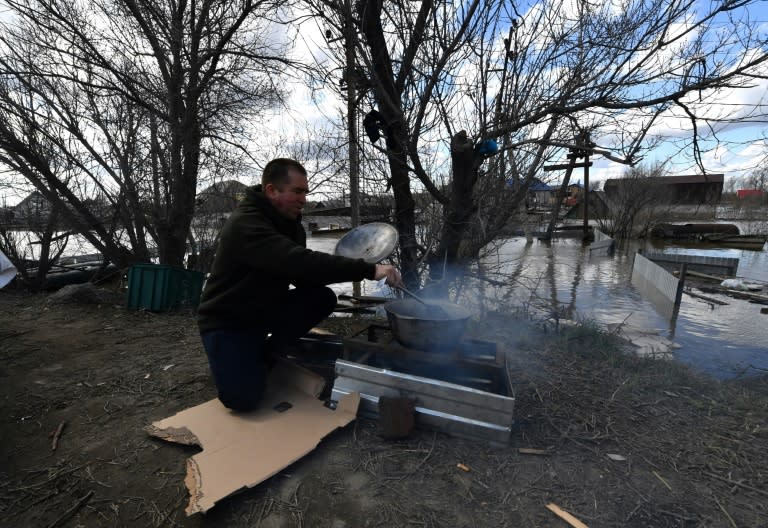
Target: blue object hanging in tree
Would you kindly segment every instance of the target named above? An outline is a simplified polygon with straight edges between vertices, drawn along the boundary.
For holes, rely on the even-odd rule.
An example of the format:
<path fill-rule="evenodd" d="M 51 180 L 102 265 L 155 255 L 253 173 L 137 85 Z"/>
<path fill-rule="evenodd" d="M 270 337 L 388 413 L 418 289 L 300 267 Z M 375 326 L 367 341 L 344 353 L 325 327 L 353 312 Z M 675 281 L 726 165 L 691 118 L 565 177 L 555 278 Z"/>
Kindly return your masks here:
<path fill-rule="evenodd" d="M 493 140 L 489 139 L 481 142 L 476 148 L 478 154 L 483 155 L 492 155 L 497 153 L 499 149 L 497 143 Z"/>

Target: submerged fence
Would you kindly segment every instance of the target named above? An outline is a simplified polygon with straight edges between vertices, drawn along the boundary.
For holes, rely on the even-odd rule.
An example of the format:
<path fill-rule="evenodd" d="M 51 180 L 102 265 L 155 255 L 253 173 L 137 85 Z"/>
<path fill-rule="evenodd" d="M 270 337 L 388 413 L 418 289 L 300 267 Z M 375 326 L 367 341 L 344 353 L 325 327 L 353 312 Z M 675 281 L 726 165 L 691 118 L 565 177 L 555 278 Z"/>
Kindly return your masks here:
<path fill-rule="evenodd" d="M 682 271 L 679 278 L 675 276 L 666 269 L 640 253 L 636 253 L 634 261 L 631 282 L 635 286 L 642 292 L 652 297 L 657 297 L 659 296 L 675 305 L 679 305 L 682 294 L 685 272 L 685 264 L 682 264 Z"/>
<path fill-rule="evenodd" d="M 594 239 L 593 243 L 589 247 L 590 255 L 600 256 L 601 255 L 612 255 L 615 249 L 615 240 L 611 237 L 598 229 L 593 229 Z"/>

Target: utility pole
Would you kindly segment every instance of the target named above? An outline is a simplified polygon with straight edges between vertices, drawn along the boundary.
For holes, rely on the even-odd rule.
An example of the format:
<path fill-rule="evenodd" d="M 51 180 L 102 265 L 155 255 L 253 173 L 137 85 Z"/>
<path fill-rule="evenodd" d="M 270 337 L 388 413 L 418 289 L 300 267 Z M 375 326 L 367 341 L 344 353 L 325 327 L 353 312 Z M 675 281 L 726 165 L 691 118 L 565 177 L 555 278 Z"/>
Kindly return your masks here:
<path fill-rule="evenodd" d="M 352 17 L 352 0 L 345 0 L 345 25 L 344 32 L 346 75 L 347 101 L 348 162 L 349 166 L 350 198 L 350 219 L 351 227 L 354 228 L 360 225 L 359 167 L 359 153 L 357 119 L 357 80 L 355 47 L 356 43 L 356 33 L 354 29 Z M 353 282 L 353 296 L 361 296 L 361 282 Z"/>
<path fill-rule="evenodd" d="M 589 238 L 589 215 L 588 211 L 589 207 L 589 166 L 592 164 L 589 160 L 590 156 L 590 152 L 586 151 L 585 155 L 584 178 L 584 187 L 583 210 L 583 239 L 586 240 Z"/>
<path fill-rule="evenodd" d="M 584 185 L 583 208 L 583 240 L 587 240 L 589 237 L 589 225 L 588 221 L 589 217 L 589 167 L 591 166 L 590 157 L 592 147 L 594 146 L 591 141 L 589 132 L 586 131 L 581 133 L 577 139 L 577 146 L 581 148 L 578 152 L 583 155 L 585 159 L 584 164 Z"/>
<path fill-rule="evenodd" d="M 357 227 L 360 223 L 359 171 L 359 157 L 357 119 L 356 57 L 355 50 L 356 36 L 353 25 L 351 0 L 345 0 L 345 49 L 346 71 L 347 103 L 347 122 L 350 193 L 350 218 L 352 228 Z"/>

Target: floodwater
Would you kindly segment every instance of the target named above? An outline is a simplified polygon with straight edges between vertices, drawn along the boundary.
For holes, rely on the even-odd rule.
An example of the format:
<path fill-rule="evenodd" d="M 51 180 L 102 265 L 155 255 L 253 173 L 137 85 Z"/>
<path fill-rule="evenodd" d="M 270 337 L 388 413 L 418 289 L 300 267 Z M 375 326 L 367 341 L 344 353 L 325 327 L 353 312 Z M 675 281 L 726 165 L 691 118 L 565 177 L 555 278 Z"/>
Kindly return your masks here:
<path fill-rule="evenodd" d="M 740 259 L 737 277 L 754 281 L 768 282 L 768 252 L 669 245 L 664 246 L 636 243 L 613 256 L 590 256 L 589 249 L 578 240 L 568 239 L 554 240 L 551 244 L 535 241 L 529 244 L 523 237 L 506 241 L 499 250 L 501 260 L 516 262 L 506 266 L 513 274 L 521 266 L 519 285 L 513 288 L 519 303 L 530 302 L 535 308 L 554 310 L 570 319 L 593 320 L 601 324 L 624 323 L 634 328 L 653 329 L 676 344 L 673 357 L 719 378 L 753 374 L 759 369 L 768 369 L 768 315 L 760 313 L 760 305 L 722 295 L 710 293 L 705 295 L 729 303 L 725 305 L 714 304 L 684 294 L 679 309 L 675 310 L 667 303 L 660 303 L 646 297 L 631 284 L 633 259 L 637 249 L 736 258 Z"/>
<path fill-rule="evenodd" d="M 768 369 L 768 314 L 760 314 L 761 305 L 713 293 L 705 295 L 729 303 L 725 305 L 714 304 L 684 294 L 679 309 L 650 300 L 631 284 L 632 264 L 637 249 L 736 258 L 740 259 L 737 277 L 768 284 L 768 250 L 714 249 L 702 246 L 675 244 L 662 245 L 638 242 L 612 256 L 591 256 L 588 248 L 577 239 L 556 239 L 549 243 L 519 237 L 502 241 L 493 255 L 486 260 L 484 267 L 493 271 L 493 280 L 508 283 L 510 287 L 486 286 L 482 293 L 486 303 L 504 299 L 505 306 L 525 306 L 529 312 L 545 318 L 554 313 L 563 318 L 582 321 L 591 320 L 600 324 L 621 323 L 633 328 L 654 331 L 676 343 L 673 352 L 674 358 L 721 379 L 758 373 L 760 369 Z M 339 237 L 309 237 L 308 244 L 312 249 L 332 252 Z M 368 295 L 388 294 L 376 283 L 367 283 Z M 337 293 L 351 293 L 351 284 L 341 284 L 334 287 Z"/>

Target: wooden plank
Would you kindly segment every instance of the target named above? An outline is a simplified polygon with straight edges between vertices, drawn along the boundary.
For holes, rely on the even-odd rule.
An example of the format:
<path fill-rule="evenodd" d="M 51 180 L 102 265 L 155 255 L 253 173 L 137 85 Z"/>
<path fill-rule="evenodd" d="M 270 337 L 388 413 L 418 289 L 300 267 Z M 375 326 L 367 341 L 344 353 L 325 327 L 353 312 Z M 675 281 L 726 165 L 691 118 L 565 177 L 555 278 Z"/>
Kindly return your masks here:
<path fill-rule="evenodd" d="M 554 171 L 559 170 L 566 170 L 570 168 L 578 168 L 591 167 L 594 163 L 590 161 L 591 162 L 582 162 L 570 164 L 571 163 L 565 164 L 558 164 L 546 166 L 542 169 L 546 172 Z"/>

